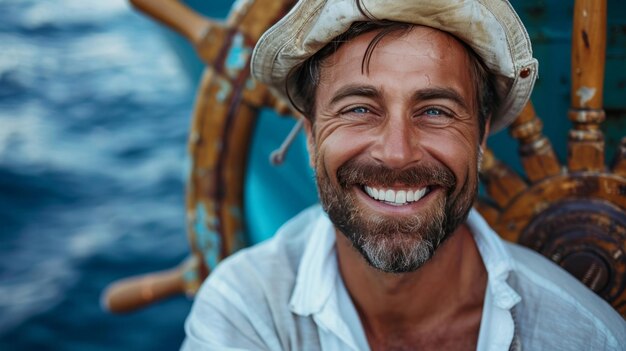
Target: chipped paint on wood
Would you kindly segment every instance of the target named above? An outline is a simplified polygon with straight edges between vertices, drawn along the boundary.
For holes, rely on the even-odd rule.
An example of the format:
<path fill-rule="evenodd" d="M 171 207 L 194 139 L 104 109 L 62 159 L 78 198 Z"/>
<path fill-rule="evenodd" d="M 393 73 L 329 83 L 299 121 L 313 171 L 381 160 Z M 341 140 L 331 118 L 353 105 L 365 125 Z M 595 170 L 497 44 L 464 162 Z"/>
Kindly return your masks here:
<path fill-rule="evenodd" d="M 231 15 L 235 15 L 238 13 L 243 13 L 247 12 L 248 8 L 252 5 L 253 1 L 249 0 L 235 0 L 231 7 Z"/>
<path fill-rule="evenodd" d="M 183 277 L 184 281 L 189 283 L 193 283 L 199 280 L 199 276 L 197 271 L 195 270 L 188 270 L 184 272 Z"/>
<path fill-rule="evenodd" d="M 241 33 L 237 33 L 232 39 L 231 46 L 228 52 L 225 63 L 225 67 L 227 75 L 231 78 L 235 79 L 243 69 L 247 66 L 249 57 L 250 57 L 252 51 L 251 48 L 245 46 L 244 37 Z"/>
<path fill-rule="evenodd" d="M 576 97 L 577 95 L 580 99 L 580 106 L 584 107 L 595 95 L 596 91 L 596 88 L 592 88 L 584 86 L 581 86 L 576 92 Z"/>
<path fill-rule="evenodd" d="M 219 255 L 221 244 L 221 237 L 215 229 L 217 226 L 218 219 L 214 217 L 209 218 L 207 215 L 207 211 L 205 206 L 202 202 L 196 205 L 196 211 L 195 222 L 193 226 L 195 232 L 196 244 L 197 247 L 203 254 L 206 266 L 213 270 L 219 261 Z"/>
<path fill-rule="evenodd" d="M 232 90 L 232 85 L 228 80 L 224 79 L 217 79 L 217 84 L 219 85 L 219 89 L 217 93 L 216 94 L 216 98 L 218 102 L 223 103 L 230 97 Z"/>
<path fill-rule="evenodd" d="M 249 77 L 246 82 L 245 86 L 247 90 L 252 90 L 256 89 L 257 85 L 256 80 L 255 80 L 251 77 Z"/>

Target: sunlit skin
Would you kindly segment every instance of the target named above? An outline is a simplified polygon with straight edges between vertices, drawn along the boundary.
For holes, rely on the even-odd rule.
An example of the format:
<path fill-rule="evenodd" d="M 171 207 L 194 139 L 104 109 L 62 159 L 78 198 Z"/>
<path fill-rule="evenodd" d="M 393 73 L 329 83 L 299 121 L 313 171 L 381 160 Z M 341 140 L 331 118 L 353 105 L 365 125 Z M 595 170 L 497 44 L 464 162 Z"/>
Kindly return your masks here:
<path fill-rule="evenodd" d="M 322 64 L 320 83 L 316 93 L 314 123 L 306 122 L 312 164 L 333 183 L 337 184 L 337 168 L 352 159 L 403 170 L 418 163 L 429 165 L 442 165 L 452 171 L 458 182 L 450 197 L 458 196 L 464 183 L 477 184 L 478 146 L 485 141 L 479 138 L 475 89 L 469 70 L 469 57 L 465 47 L 448 34 L 426 27 L 417 27 L 405 34 L 392 34 L 381 41 L 374 51 L 367 71 L 363 73 L 361 67 L 364 51 L 376 32 L 366 33 L 343 45 Z M 358 311 L 372 350 L 409 349 L 476 349 L 486 281 L 486 272 L 469 228 L 462 224 L 428 262 L 414 272 L 398 274 L 385 273 L 368 265 L 344 235 L 338 232 L 336 245 L 340 272 Z M 362 187 L 355 186 L 350 190 L 357 198 L 356 204 L 365 213 L 390 216 L 404 216 L 440 205 L 446 190 L 435 187 L 418 202 L 397 206 L 373 199 L 364 192 Z M 406 188 L 405 184 L 395 184 L 394 189 Z"/>

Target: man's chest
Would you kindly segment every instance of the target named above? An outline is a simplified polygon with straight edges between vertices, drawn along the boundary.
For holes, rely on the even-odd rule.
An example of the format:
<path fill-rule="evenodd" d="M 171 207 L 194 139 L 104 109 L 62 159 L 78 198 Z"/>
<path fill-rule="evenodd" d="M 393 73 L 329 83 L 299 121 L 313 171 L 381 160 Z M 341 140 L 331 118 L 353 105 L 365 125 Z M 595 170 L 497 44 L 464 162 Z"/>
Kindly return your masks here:
<path fill-rule="evenodd" d="M 388 351 L 430 350 L 476 350 L 478 338 L 478 329 L 471 328 L 471 330 L 467 330 L 463 332 L 441 331 L 422 332 L 404 336 L 396 335 L 391 335 L 383 340 L 369 340 L 371 351 L 377 351 L 381 350 Z"/>
<path fill-rule="evenodd" d="M 366 335 L 371 350 L 376 351 L 380 350 L 391 351 L 418 350 L 476 350 L 479 334 L 481 321 L 482 309 L 477 306 L 472 312 L 462 314 L 450 319 L 442 320 L 438 323 L 427 325 L 416 324 L 393 327 L 388 329 L 386 333 L 376 335 L 370 331 L 366 330 Z"/>

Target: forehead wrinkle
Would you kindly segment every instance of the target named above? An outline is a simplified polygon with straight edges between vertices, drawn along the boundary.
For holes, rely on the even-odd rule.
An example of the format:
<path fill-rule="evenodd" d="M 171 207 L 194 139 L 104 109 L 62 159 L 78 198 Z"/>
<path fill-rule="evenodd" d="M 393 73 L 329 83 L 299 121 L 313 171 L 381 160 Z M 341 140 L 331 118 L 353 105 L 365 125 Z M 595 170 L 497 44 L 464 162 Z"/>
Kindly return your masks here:
<path fill-rule="evenodd" d="M 452 51 L 457 54 L 467 55 L 467 51 L 463 46 L 462 42 L 456 37 L 450 34 L 428 26 L 414 25 L 405 33 L 395 33 L 395 36 L 390 35 L 381 39 L 381 47 L 387 44 L 391 41 L 395 41 L 400 42 L 404 45 L 417 49 L 420 53 L 413 53 L 415 57 L 423 56 L 441 60 L 446 58 Z M 388 53 L 391 51 L 376 47 L 375 51 Z M 407 37 L 409 33 L 416 33 L 415 37 L 409 39 Z M 459 52 L 454 52 L 459 47 L 463 49 Z M 425 45 L 428 49 L 424 50 L 420 45 Z"/>

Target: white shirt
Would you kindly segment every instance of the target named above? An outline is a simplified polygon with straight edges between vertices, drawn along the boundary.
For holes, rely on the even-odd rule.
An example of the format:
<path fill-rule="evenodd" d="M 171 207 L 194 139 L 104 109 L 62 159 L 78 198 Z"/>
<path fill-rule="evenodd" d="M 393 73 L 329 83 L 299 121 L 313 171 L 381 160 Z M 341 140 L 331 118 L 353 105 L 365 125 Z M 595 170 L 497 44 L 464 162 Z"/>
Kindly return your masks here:
<path fill-rule="evenodd" d="M 242 251 L 225 260 L 208 278 L 199 292 L 185 326 L 187 336 L 182 350 L 369 350 L 364 331 L 338 270 L 335 248 L 335 233 L 333 225 L 318 205 L 304 211 L 286 224 L 267 242 Z M 502 241 L 477 212 L 472 210 L 467 221 L 487 271 L 488 276 L 477 350 L 626 350 L 626 322 L 609 305 L 555 264 L 527 249 Z"/>

